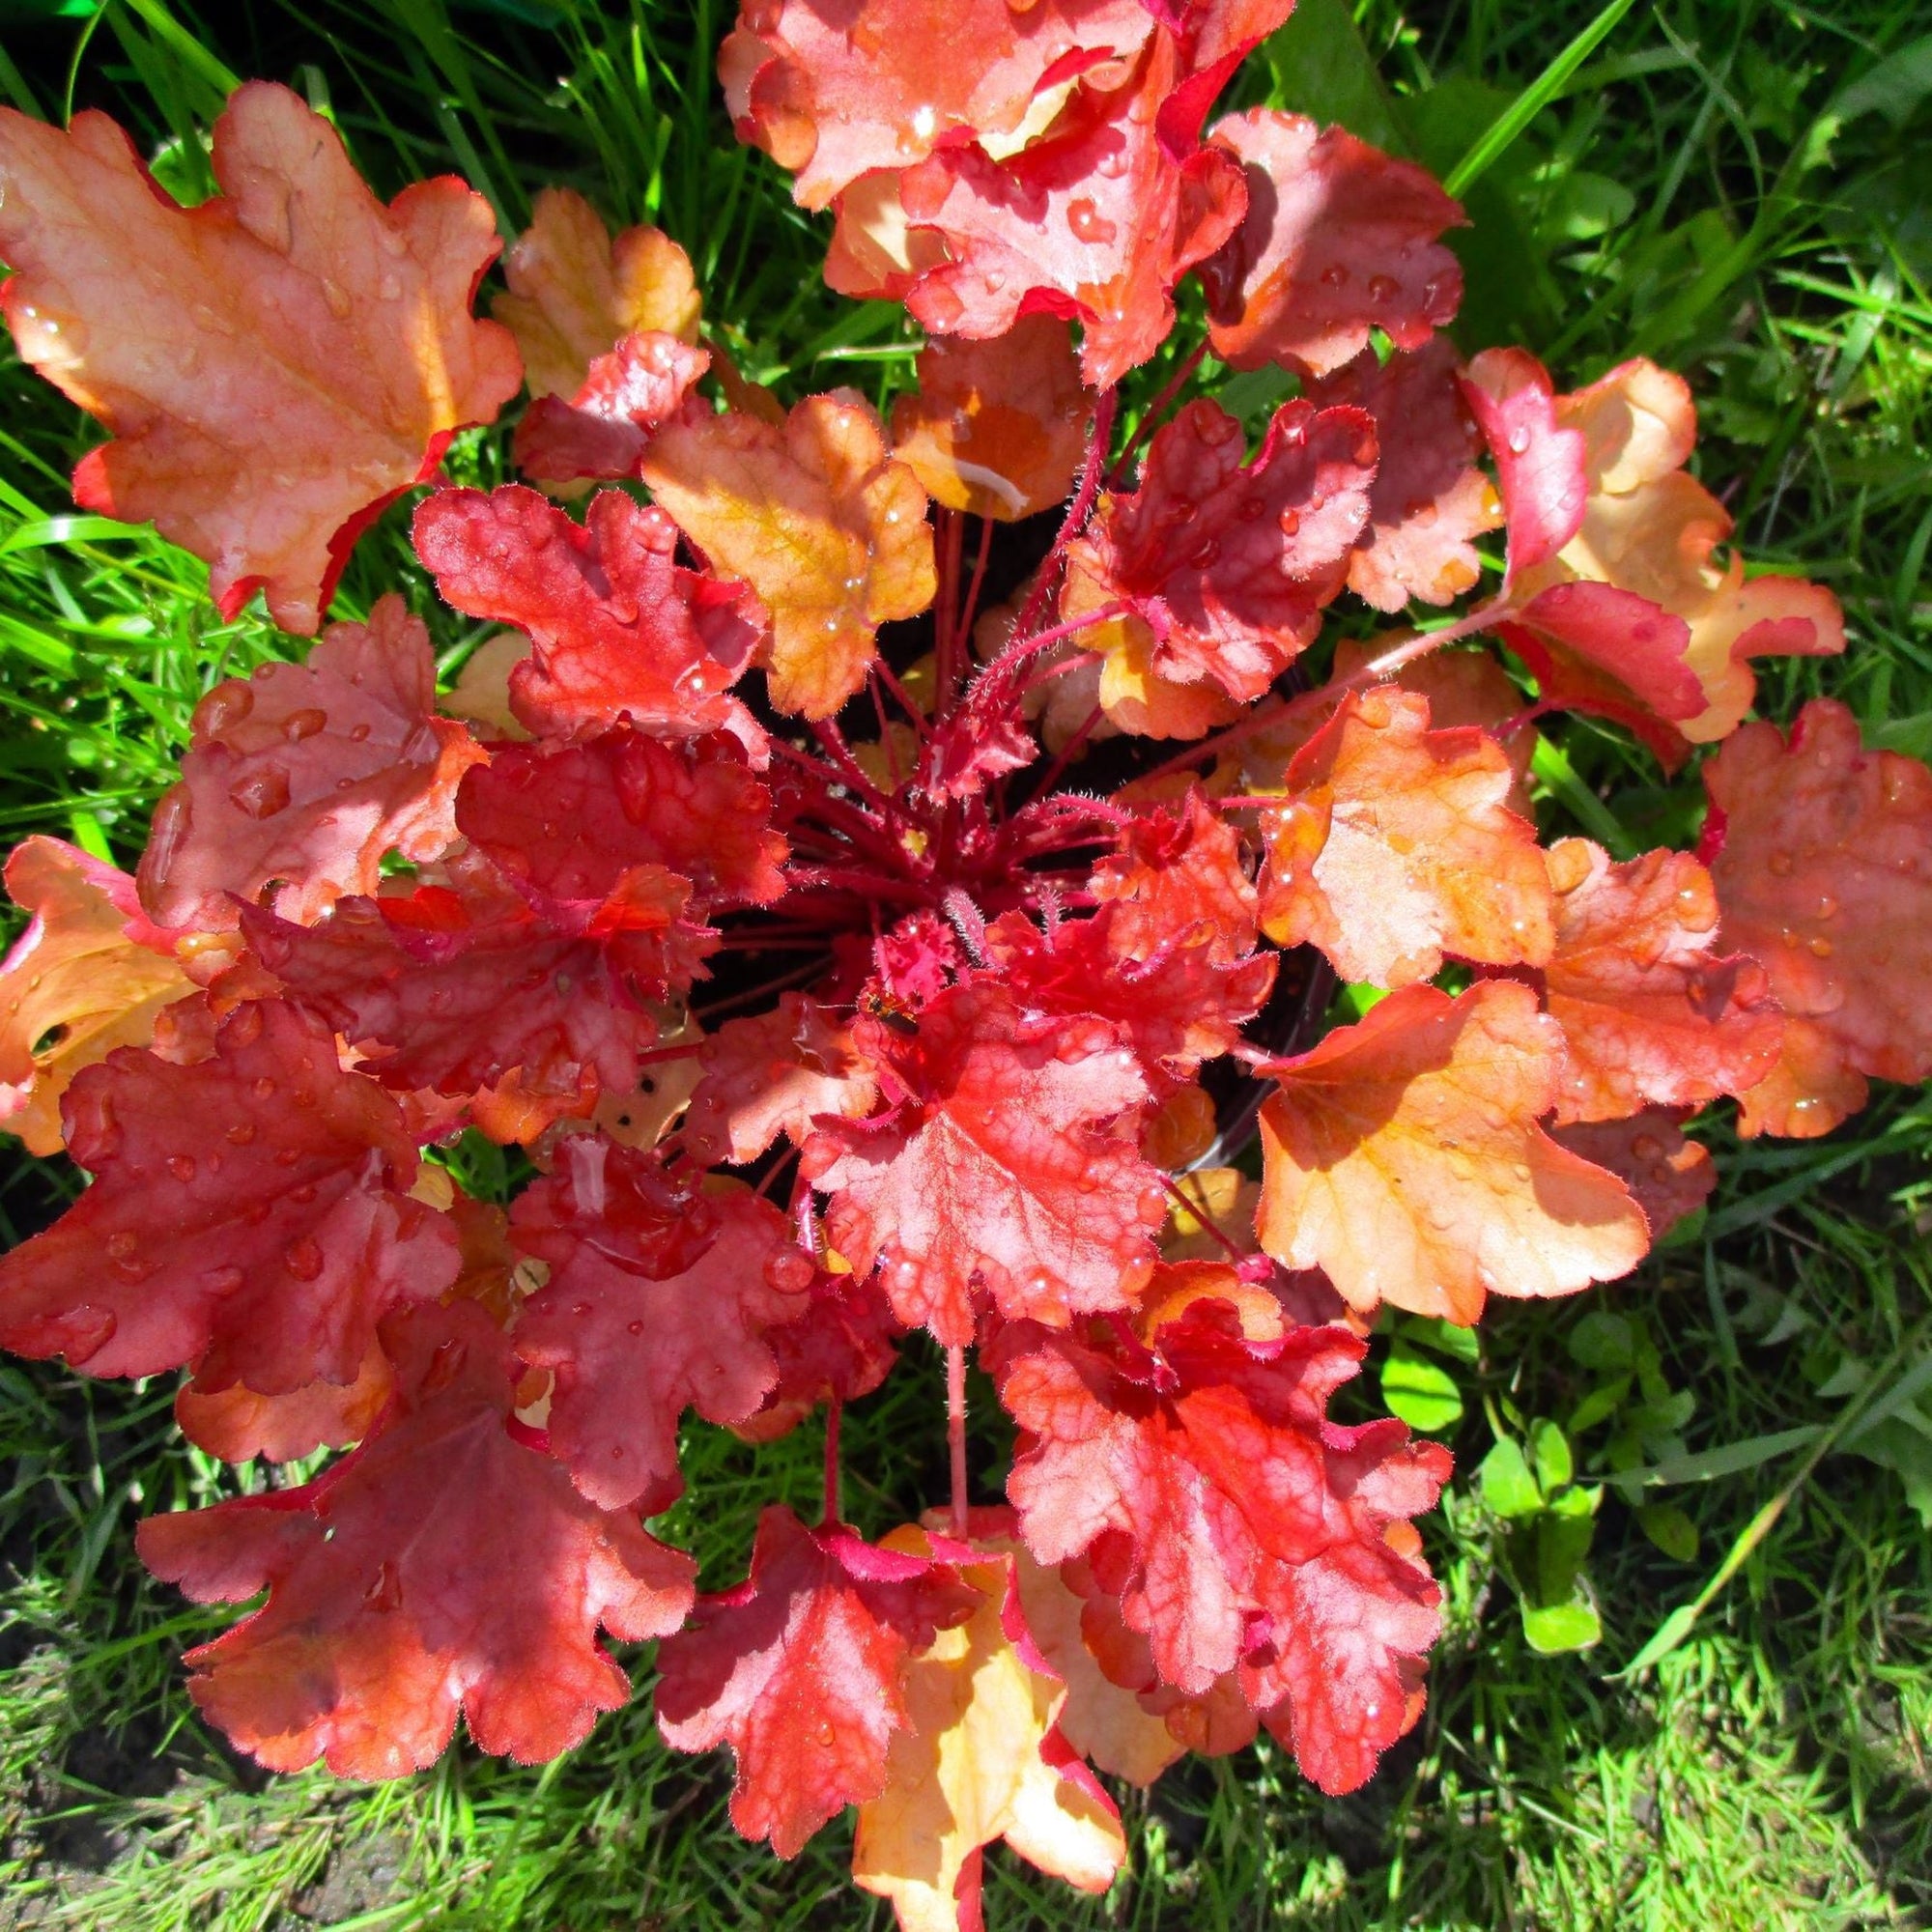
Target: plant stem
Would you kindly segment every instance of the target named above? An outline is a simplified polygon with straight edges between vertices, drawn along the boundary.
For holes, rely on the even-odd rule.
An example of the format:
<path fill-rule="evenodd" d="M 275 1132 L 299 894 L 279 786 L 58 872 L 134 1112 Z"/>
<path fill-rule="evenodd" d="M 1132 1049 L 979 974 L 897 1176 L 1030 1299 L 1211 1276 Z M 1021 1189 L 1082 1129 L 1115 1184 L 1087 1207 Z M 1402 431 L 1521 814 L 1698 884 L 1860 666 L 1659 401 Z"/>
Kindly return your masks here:
<path fill-rule="evenodd" d="M 992 519 L 980 519 L 980 533 L 973 574 L 957 625 L 957 632 L 970 653 L 973 627 L 977 614 L 981 590 L 988 563 L 994 525 Z"/>
<path fill-rule="evenodd" d="M 1499 597 L 1479 607 L 1455 623 L 1434 631 L 1402 639 L 1349 675 L 1308 692 L 1262 705 L 1236 724 L 1204 739 L 1140 777 L 1137 782 L 1144 784 L 1187 767 L 1296 716 L 1331 708 L 1349 694 L 1392 677 L 1406 666 L 1454 641 L 1482 633 L 1510 614 L 1505 600 Z"/>
<path fill-rule="evenodd" d="M 947 1350 L 947 1404 L 951 1478 L 951 1512 L 952 1533 L 963 1541 L 968 1535 L 965 1366 L 963 1346 L 953 1345 Z"/>
<path fill-rule="evenodd" d="M 1109 473 L 1109 486 L 1118 485 L 1140 444 L 1157 425 L 1172 402 L 1195 372 L 1207 354 L 1208 344 L 1206 337 L 1179 365 L 1175 374 L 1150 404 Z"/>
<path fill-rule="evenodd" d="M 1053 545 L 1039 568 L 1033 591 L 1013 627 L 1013 638 L 1024 639 L 1037 620 L 1053 589 L 1065 547 L 1084 526 L 1097 495 L 1118 401 L 1116 388 L 1109 387 L 1097 398 L 1094 426 L 1082 476 Z"/>
<path fill-rule="evenodd" d="M 842 1404 L 836 1394 L 828 1404 L 825 1431 L 823 1491 L 823 1516 L 826 1525 L 835 1524 L 841 1520 L 840 1465 L 839 1445 Z"/>

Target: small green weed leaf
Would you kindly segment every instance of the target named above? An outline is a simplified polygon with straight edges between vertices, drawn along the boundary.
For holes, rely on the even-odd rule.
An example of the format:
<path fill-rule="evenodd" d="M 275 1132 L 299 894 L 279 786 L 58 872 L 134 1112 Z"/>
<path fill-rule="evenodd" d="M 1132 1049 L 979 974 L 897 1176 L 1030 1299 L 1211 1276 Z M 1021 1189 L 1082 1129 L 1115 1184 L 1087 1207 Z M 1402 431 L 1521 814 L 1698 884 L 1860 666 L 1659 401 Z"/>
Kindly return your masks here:
<path fill-rule="evenodd" d="M 1594 1511 L 1601 1492 L 1594 1489 L 1573 1489 L 1553 1498 L 1536 1523 L 1536 1595 L 1546 1605 L 1569 1600 L 1593 1542 L 1595 1527 Z"/>
<path fill-rule="evenodd" d="M 1539 1420 L 1531 1426 L 1530 1445 L 1538 1484 L 1547 1497 L 1573 1481 L 1574 1460 L 1570 1444 L 1562 1428 L 1553 1421 Z"/>
<path fill-rule="evenodd" d="M 1593 1603 L 1580 1599 L 1556 1605 L 1521 1604 L 1521 1619 L 1524 1635 L 1531 1648 L 1544 1655 L 1559 1655 L 1591 1648 L 1602 1639 L 1601 1621 Z"/>
<path fill-rule="evenodd" d="M 1512 1439 L 1504 1436 L 1496 1441 L 1480 1465 L 1479 1480 L 1485 1502 L 1501 1518 L 1512 1520 L 1533 1515 L 1542 1508 L 1543 1496 L 1520 1446 Z"/>
<path fill-rule="evenodd" d="M 1569 1418 L 1566 1431 L 1573 1436 L 1580 1435 L 1600 1425 L 1617 1412 L 1630 1392 L 1631 1379 L 1627 1375 L 1600 1384 L 1580 1401 Z"/>
<path fill-rule="evenodd" d="M 1422 1434 L 1437 1434 L 1454 1427 L 1465 1411 L 1463 1398 L 1455 1378 L 1443 1368 L 1405 1341 L 1397 1339 L 1379 1373 L 1383 1401 L 1392 1413 Z"/>
<path fill-rule="evenodd" d="M 1480 1343 L 1477 1332 L 1473 1327 L 1456 1324 L 1445 1320 L 1405 1315 L 1398 1323 L 1396 1332 L 1399 1336 L 1434 1352 L 1475 1366 L 1480 1360 Z"/>
<path fill-rule="evenodd" d="M 1572 1358 L 1584 1368 L 1603 1373 L 1628 1371 L 1634 1362 L 1634 1340 L 1630 1322 L 1621 1316 L 1602 1311 L 1593 1311 L 1583 1317 L 1570 1332 L 1567 1344 Z"/>
<path fill-rule="evenodd" d="M 1700 1545 L 1696 1525 L 1685 1511 L 1675 1505 L 1658 1504 L 1643 1507 L 1636 1512 L 1638 1524 L 1647 1538 L 1661 1550 L 1678 1561 L 1688 1563 L 1695 1559 Z"/>

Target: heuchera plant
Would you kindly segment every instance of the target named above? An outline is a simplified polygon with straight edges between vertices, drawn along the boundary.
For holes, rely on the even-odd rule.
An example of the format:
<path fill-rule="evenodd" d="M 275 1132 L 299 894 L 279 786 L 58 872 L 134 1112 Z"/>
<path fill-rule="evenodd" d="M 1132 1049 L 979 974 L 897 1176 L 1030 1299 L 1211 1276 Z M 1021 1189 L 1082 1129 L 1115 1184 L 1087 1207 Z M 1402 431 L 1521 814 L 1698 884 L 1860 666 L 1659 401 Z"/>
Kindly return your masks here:
<path fill-rule="evenodd" d="M 1838 607 L 1814 583 L 1745 571 L 1724 510 L 1689 472 L 1696 418 L 1684 383 L 1637 359 L 1569 394 L 1522 349 L 1456 350 L 1458 207 L 1423 170 L 1292 113 L 1208 118 L 1217 92 L 1289 0 L 755 0 L 720 62 L 734 122 L 835 218 L 826 276 L 841 292 L 902 300 L 928 337 L 889 422 L 849 390 L 781 405 L 706 338 L 686 256 L 648 227 L 612 237 L 577 195 L 546 192 L 485 321 L 470 306 L 498 244 L 482 198 L 449 178 L 376 201 L 327 123 L 277 85 L 242 87 L 213 131 L 214 200 L 177 208 L 101 114 L 59 131 L 0 109 L 4 308 L 22 355 L 113 432 L 74 475 L 83 506 L 156 526 L 204 558 L 224 614 L 259 591 L 285 631 L 315 634 L 356 533 L 415 485 L 414 548 L 451 606 L 501 627 L 440 700 L 426 628 L 398 596 L 206 697 L 134 878 L 44 837 L 14 852 L 6 884 L 34 918 L 0 980 L 0 1109 L 35 1151 L 64 1146 L 94 1179 L 66 1216 L 0 1263 L 0 1341 L 98 1376 L 175 1374 L 185 1435 L 233 1462 L 347 1450 L 315 1477 L 142 1524 L 143 1558 L 196 1600 L 262 1603 L 187 1661 L 202 1711 L 264 1765 L 382 1778 L 430 1764 L 455 1731 L 527 1762 L 567 1749 L 631 1689 L 597 1638 L 658 1639 L 657 1719 L 673 1747 L 736 1753 L 735 1825 L 783 1857 L 856 1804 L 855 1876 L 917 1929 L 978 1924 L 981 1848 L 997 1840 L 1082 1889 L 1104 1889 L 1125 1854 L 1105 1775 L 1145 1784 L 1184 1750 L 1232 1751 L 1265 1727 L 1326 1793 L 1355 1788 L 1417 1718 L 1439 1603 L 1416 1533 L 1451 1464 L 1398 1422 L 1328 1419 L 1382 1305 L 1471 1324 L 1489 1295 L 1559 1296 L 1624 1275 L 1713 1182 L 1686 1119 L 1729 1094 L 1745 1134 L 1817 1135 L 1932 1058 L 1932 773 L 1861 742 L 1841 704 L 1750 724 L 1754 657 L 1842 649 Z M 1711 810 L 1697 854 L 1538 842 L 1523 785 L 1538 719 L 1568 709 L 1628 726 L 1669 771 L 1704 747 Z M 693 1561 L 642 1526 L 675 1498 L 691 1417 L 764 1441 L 824 1411 L 823 1518 L 766 1509 L 739 1588 L 695 1599 Z M 952 1492 L 872 1545 L 840 1519 L 838 1424 L 920 1327 L 944 1350 Z M 970 1508 L 963 1390 L 973 1350 L 1018 1431 L 1006 1506 Z M 453 431 L 493 420 L 526 384 L 514 456 L 537 487 L 450 488 L 439 469 Z M 464 1197 L 434 1151 L 467 1129 L 526 1150 L 534 1176 L 505 1209 Z M 1207 351 L 1298 384 L 1259 436 L 1186 385 Z M 1128 436 L 1116 386 L 1168 341 L 1190 274 L 1208 324 Z M 1323 1030 L 1338 980 L 1384 996 Z"/>

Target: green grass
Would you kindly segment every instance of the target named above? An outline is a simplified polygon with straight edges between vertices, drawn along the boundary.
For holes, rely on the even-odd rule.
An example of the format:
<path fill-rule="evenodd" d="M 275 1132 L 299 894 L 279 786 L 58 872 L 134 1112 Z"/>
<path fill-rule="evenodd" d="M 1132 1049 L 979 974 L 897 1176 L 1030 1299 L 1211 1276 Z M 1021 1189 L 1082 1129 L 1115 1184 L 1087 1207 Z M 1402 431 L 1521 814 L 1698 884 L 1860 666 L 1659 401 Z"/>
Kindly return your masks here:
<path fill-rule="evenodd" d="M 1823 1144 L 1743 1148 L 1713 1131 L 1725 1183 L 1703 1229 L 1616 1289 L 1557 1307 L 1499 1309 L 1473 1362 L 1425 1348 L 1462 1473 L 1428 1540 L 1450 1607 L 1426 1721 L 1364 1793 L 1325 1802 L 1270 1747 L 1176 1771 L 1150 1798 L 1128 1797 L 1134 1868 L 1105 1902 L 1077 1902 L 1001 1856 L 989 1861 L 988 1922 L 1001 1927 L 1833 1927 L 1932 1922 L 1932 1537 L 1892 1463 L 1932 1484 L 1923 1407 L 1932 1112 L 1896 1090 Z M 1700 473 L 1731 505 L 1751 558 L 1825 578 L 1845 600 L 1854 643 L 1842 664 L 1774 667 L 1762 701 L 1777 717 L 1819 689 L 1846 697 L 1876 740 L 1932 752 L 1932 54 L 1909 0 L 1685 0 L 1631 7 L 1565 62 L 1601 12 L 1586 4 L 1359 5 L 1355 42 L 1345 0 L 1311 0 L 1243 87 L 1399 145 L 1470 180 L 1465 345 L 1522 338 L 1575 383 L 1639 349 L 1687 371 L 1704 407 Z M 230 1491 L 238 1479 L 172 1435 L 167 1387 L 128 1390 L 13 1362 L 0 1367 L 0 1923 L 206 1932 L 318 1925 L 536 1931 L 881 1923 L 886 1915 L 843 1887 L 848 1834 L 835 1827 L 787 1866 L 729 1833 L 725 1765 L 665 1753 L 639 1700 L 562 1763 L 530 1771 L 457 1750 L 422 1778 L 378 1790 L 253 1774 L 200 1728 L 180 1690 L 179 1650 L 219 1621 L 143 1582 L 130 1545 L 136 1516 Z M 119 0 L 100 18 L 7 25 L 0 91 L 43 115 L 99 103 L 132 125 L 179 193 L 207 191 L 201 130 L 233 72 L 286 78 L 332 111 L 384 190 L 442 168 L 467 174 L 514 228 L 544 183 L 573 182 L 617 219 L 656 218 L 693 252 L 709 308 L 751 372 L 793 394 L 844 382 L 883 394 L 909 353 L 896 311 L 838 302 L 817 281 L 820 241 L 767 162 L 733 144 L 708 71 L 723 6 L 545 0 L 183 5 Z M 130 861 L 202 689 L 285 647 L 257 616 L 216 621 L 198 566 L 146 533 L 71 516 L 64 476 L 94 432 L 28 374 L 0 368 L 0 678 L 8 698 L 0 835 L 48 830 Z M 1504 1521 L 1475 1476 L 1497 1433 L 1548 1443 L 1538 1418 L 1571 1424 L 1582 1498 L 1601 1488 L 1580 1602 L 1602 1621 L 1595 1649 L 1542 1657 L 1525 1642 L 1517 1592 L 1537 1587 L 1543 1517 Z M 814 1493 L 819 1438 L 814 1426 L 758 1452 L 706 1436 L 669 1533 L 697 1548 L 710 1586 L 735 1578 L 761 1501 Z M 1611 818 L 1634 844 L 1693 834 L 1695 781 L 1668 783 L 1614 734 L 1577 723 L 1545 771 L 1548 827 Z M 936 1491 L 927 1363 L 916 1362 L 848 1422 L 851 1513 L 879 1530 Z M 400 583 L 453 663 L 474 635 L 435 604 L 393 515 L 361 547 L 341 602 L 349 614 Z M 40 1226 L 72 1185 L 52 1164 L 14 1159 L 0 1176 L 0 1234 Z M 1656 1358 L 1619 1396 L 1593 1316 L 1637 1318 Z M 1639 1672 L 1629 1662 L 1737 1559 L 1684 1640 Z M 499 435 L 466 439 L 453 466 L 488 481 L 503 463 Z M 1651 1479 L 1601 1481 L 1634 1460 Z"/>

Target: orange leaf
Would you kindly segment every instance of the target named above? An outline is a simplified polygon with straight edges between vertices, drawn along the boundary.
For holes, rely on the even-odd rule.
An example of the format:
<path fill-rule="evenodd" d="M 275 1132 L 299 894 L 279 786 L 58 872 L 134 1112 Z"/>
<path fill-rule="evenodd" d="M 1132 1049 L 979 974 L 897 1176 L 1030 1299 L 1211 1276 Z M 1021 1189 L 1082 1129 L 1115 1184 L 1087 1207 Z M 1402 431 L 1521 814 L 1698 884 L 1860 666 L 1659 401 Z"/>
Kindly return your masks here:
<path fill-rule="evenodd" d="M 1706 837 L 1721 914 L 1720 942 L 1750 952 L 1770 974 L 1772 989 L 1790 1019 L 1783 1063 L 1746 1098 L 1742 1131 L 1809 1137 L 1827 1131 L 1865 1103 L 1865 1076 L 1916 1082 L 1932 1072 L 1932 1009 L 1925 993 L 1932 977 L 1932 771 L 1901 753 L 1861 751 L 1858 722 L 1844 704 L 1821 698 L 1804 707 L 1786 743 L 1772 724 L 1750 724 L 1704 768 L 1713 810 Z"/>
<path fill-rule="evenodd" d="M 58 839 L 35 836 L 17 846 L 5 865 L 6 888 L 15 903 L 33 914 L 33 920 L 0 966 L 0 1126 L 21 1138 L 30 1152 L 47 1156 L 62 1148 L 61 1097 L 75 1074 L 122 1045 L 148 1046 L 160 1009 L 195 990 L 169 950 L 129 937 L 130 930 L 165 940 L 141 915 L 132 879 Z"/>
<path fill-rule="evenodd" d="M 1764 1077 L 1777 1057 L 1783 1027 L 1756 960 L 1718 955 L 1716 949 L 1719 909 L 1709 873 L 1690 854 L 1657 850 L 1617 866 L 1587 840 L 1570 838 L 1548 853 L 1550 878 L 1558 890 L 1556 946 L 1545 976 L 1548 1009 L 1563 1027 L 1573 1068 L 1556 1107 L 1559 1122 L 1620 1120 L 1643 1104 L 1692 1105 L 1743 1091 Z"/>
<path fill-rule="evenodd" d="M 1068 493 L 1085 449 L 1094 400 L 1081 380 L 1066 323 L 1052 315 L 1024 315 L 1007 333 L 984 341 L 930 339 L 918 359 L 918 390 L 895 400 L 891 424 L 896 456 L 910 467 L 932 498 L 947 507 L 1000 521 L 1012 522 L 1063 502 Z"/>
<path fill-rule="evenodd" d="M 494 298 L 491 313 L 516 336 L 531 396 L 573 395 L 582 387 L 590 363 L 635 330 L 662 331 L 692 345 L 696 342 L 701 304 L 689 260 L 680 245 L 656 228 L 639 224 L 612 238 L 590 204 L 571 189 L 551 186 L 538 193 L 530 226 L 512 245 L 503 262 L 509 292 Z"/>
<path fill-rule="evenodd" d="M 876 414 L 850 391 L 809 397 L 795 407 L 781 429 L 741 412 L 668 425 L 657 434 L 639 469 L 659 502 L 718 568 L 749 582 L 772 611 L 774 634 L 769 646 L 771 696 L 779 708 L 815 718 L 831 716 L 862 684 L 876 654 L 875 630 L 883 622 L 914 616 L 930 605 L 936 582 L 925 496 L 911 469 L 889 458 Z"/>
<path fill-rule="evenodd" d="M 1574 1123 L 1553 1128 L 1553 1137 L 1573 1151 L 1616 1175 L 1630 1189 L 1648 1221 L 1654 1239 L 1662 1236 L 1686 1216 L 1701 1207 L 1715 1188 L 1718 1172 L 1707 1149 L 1681 1133 L 1682 1110 L 1651 1108 L 1627 1119 Z"/>
<path fill-rule="evenodd" d="M 1149 1710 L 1134 1690 L 1122 1688 L 1106 1675 L 1083 1634 L 1084 1600 L 1064 1579 L 1060 1569 L 1039 1565 L 1017 1540 L 1008 1545 L 1013 1559 L 1017 1588 L 1029 1631 L 1043 1657 L 1066 1687 L 1059 1725 L 1069 1746 L 1103 1773 L 1146 1788 L 1185 1750 L 1161 1715 Z"/>
<path fill-rule="evenodd" d="M 1281 946 L 1314 942 L 1347 980 L 1398 988 L 1435 974 L 1445 953 L 1488 964 L 1541 964 L 1549 957 L 1551 893 L 1533 828 L 1506 806 L 1515 780 L 1508 757 L 1494 739 L 1474 726 L 1431 731 L 1429 699 L 1386 685 L 1350 697 L 1296 755 L 1288 769 L 1289 805 L 1264 816 L 1270 854 L 1262 905 L 1264 929 Z"/>
<path fill-rule="evenodd" d="M 1520 608 L 1571 582 L 1607 584 L 1643 600 L 1682 625 L 1681 668 L 1694 678 L 1702 702 L 1687 715 L 1665 697 L 1673 666 L 1645 662 L 1632 653 L 1664 648 L 1616 610 L 1561 614 L 1548 636 L 1560 654 L 1552 667 L 1559 684 L 1581 675 L 1583 695 L 1605 676 L 1619 679 L 1692 745 L 1719 741 L 1733 731 L 1751 707 L 1756 684 L 1747 660 L 1756 655 L 1833 655 L 1844 650 L 1843 616 L 1832 592 L 1803 580 L 1769 575 L 1747 582 L 1744 559 L 1734 553 L 1720 565 L 1714 554 L 1732 535 L 1732 519 L 1719 502 L 1683 469 L 1696 439 L 1695 410 L 1683 379 L 1636 357 L 1577 393 L 1555 398 L 1555 421 L 1582 436 L 1588 491 L 1581 525 L 1554 557 L 1516 576 L 1511 594 Z M 1541 663 L 1536 668 L 1550 696 L 1550 679 Z M 1523 611 L 1534 629 L 1537 611 Z"/>
<path fill-rule="evenodd" d="M 1106 1890 L 1125 1857 L 1124 1837 L 1115 1806 L 1073 1756 L 1055 1726 L 1068 1694 L 1062 1682 L 1030 1665 L 1019 1644 L 1031 1648 L 1007 1555 L 962 1566 L 962 1577 L 983 1594 L 970 1619 L 940 1634 L 904 1672 L 904 1698 L 911 1727 L 894 1735 L 885 1791 L 860 1807 L 852 1875 L 860 1888 L 892 1898 L 902 1932 L 966 1932 L 980 1925 L 980 1849 L 999 1839 L 1042 1870 L 1094 1894 Z M 885 1539 L 885 1547 L 923 1556 L 932 1548 L 924 1532 L 905 1527 Z"/>
<path fill-rule="evenodd" d="M 1537 1122 L 1554 1102 L 1565 1065 L 1561 1033 L 1526 987 L 1489 980 L 1453 999 L 1432 986 L 1412 985 L 1378 1003 L 1359 1024 L 1332 1031 L 1314 1051 L 1275 1067 L 1281 1086 L 1263 1105 L 1264 1186 L 1258 1228 L 1264 1248 L 1288 1267 L 1321 1266 L 1350 1304 L 1366 1312 L 1383 1300 L 1424 1315 L 1473 1323 L 1489 1292 L 1519 1297 L 1558 1295 L 1623 1275 L 1650 1246 L 1645 1219 L 1619 1180 L 1553 1143 Z"/>
<path fill-rule="evenodd" d="M 76 469 L 73 492 L 84 507 L 156 527 L 210 563 L 212 595 L 232 617 L 259 585 L 282 629 L 314 633 L 355 535 L 393 496 L 433 474 L 455 429 L 493 418 L 520 383 L 519 357 L 507 330 L 470 319 L 469 297 L 498 248 L 489 205 L 453 177 L 410 186 L 385 210 L 356 174 L 333 128 L 283 86 L 252 81 L 236 93 L 214 128 L 211 165 L 223 192 L 195 210 L 181 210 L 154 183 L 127 135 L 102 113 L 81 112 L 66 133 L 0 108 L 0 256 L 16 268 L 3 303 L 22 356 L 117 435 Z"/>

